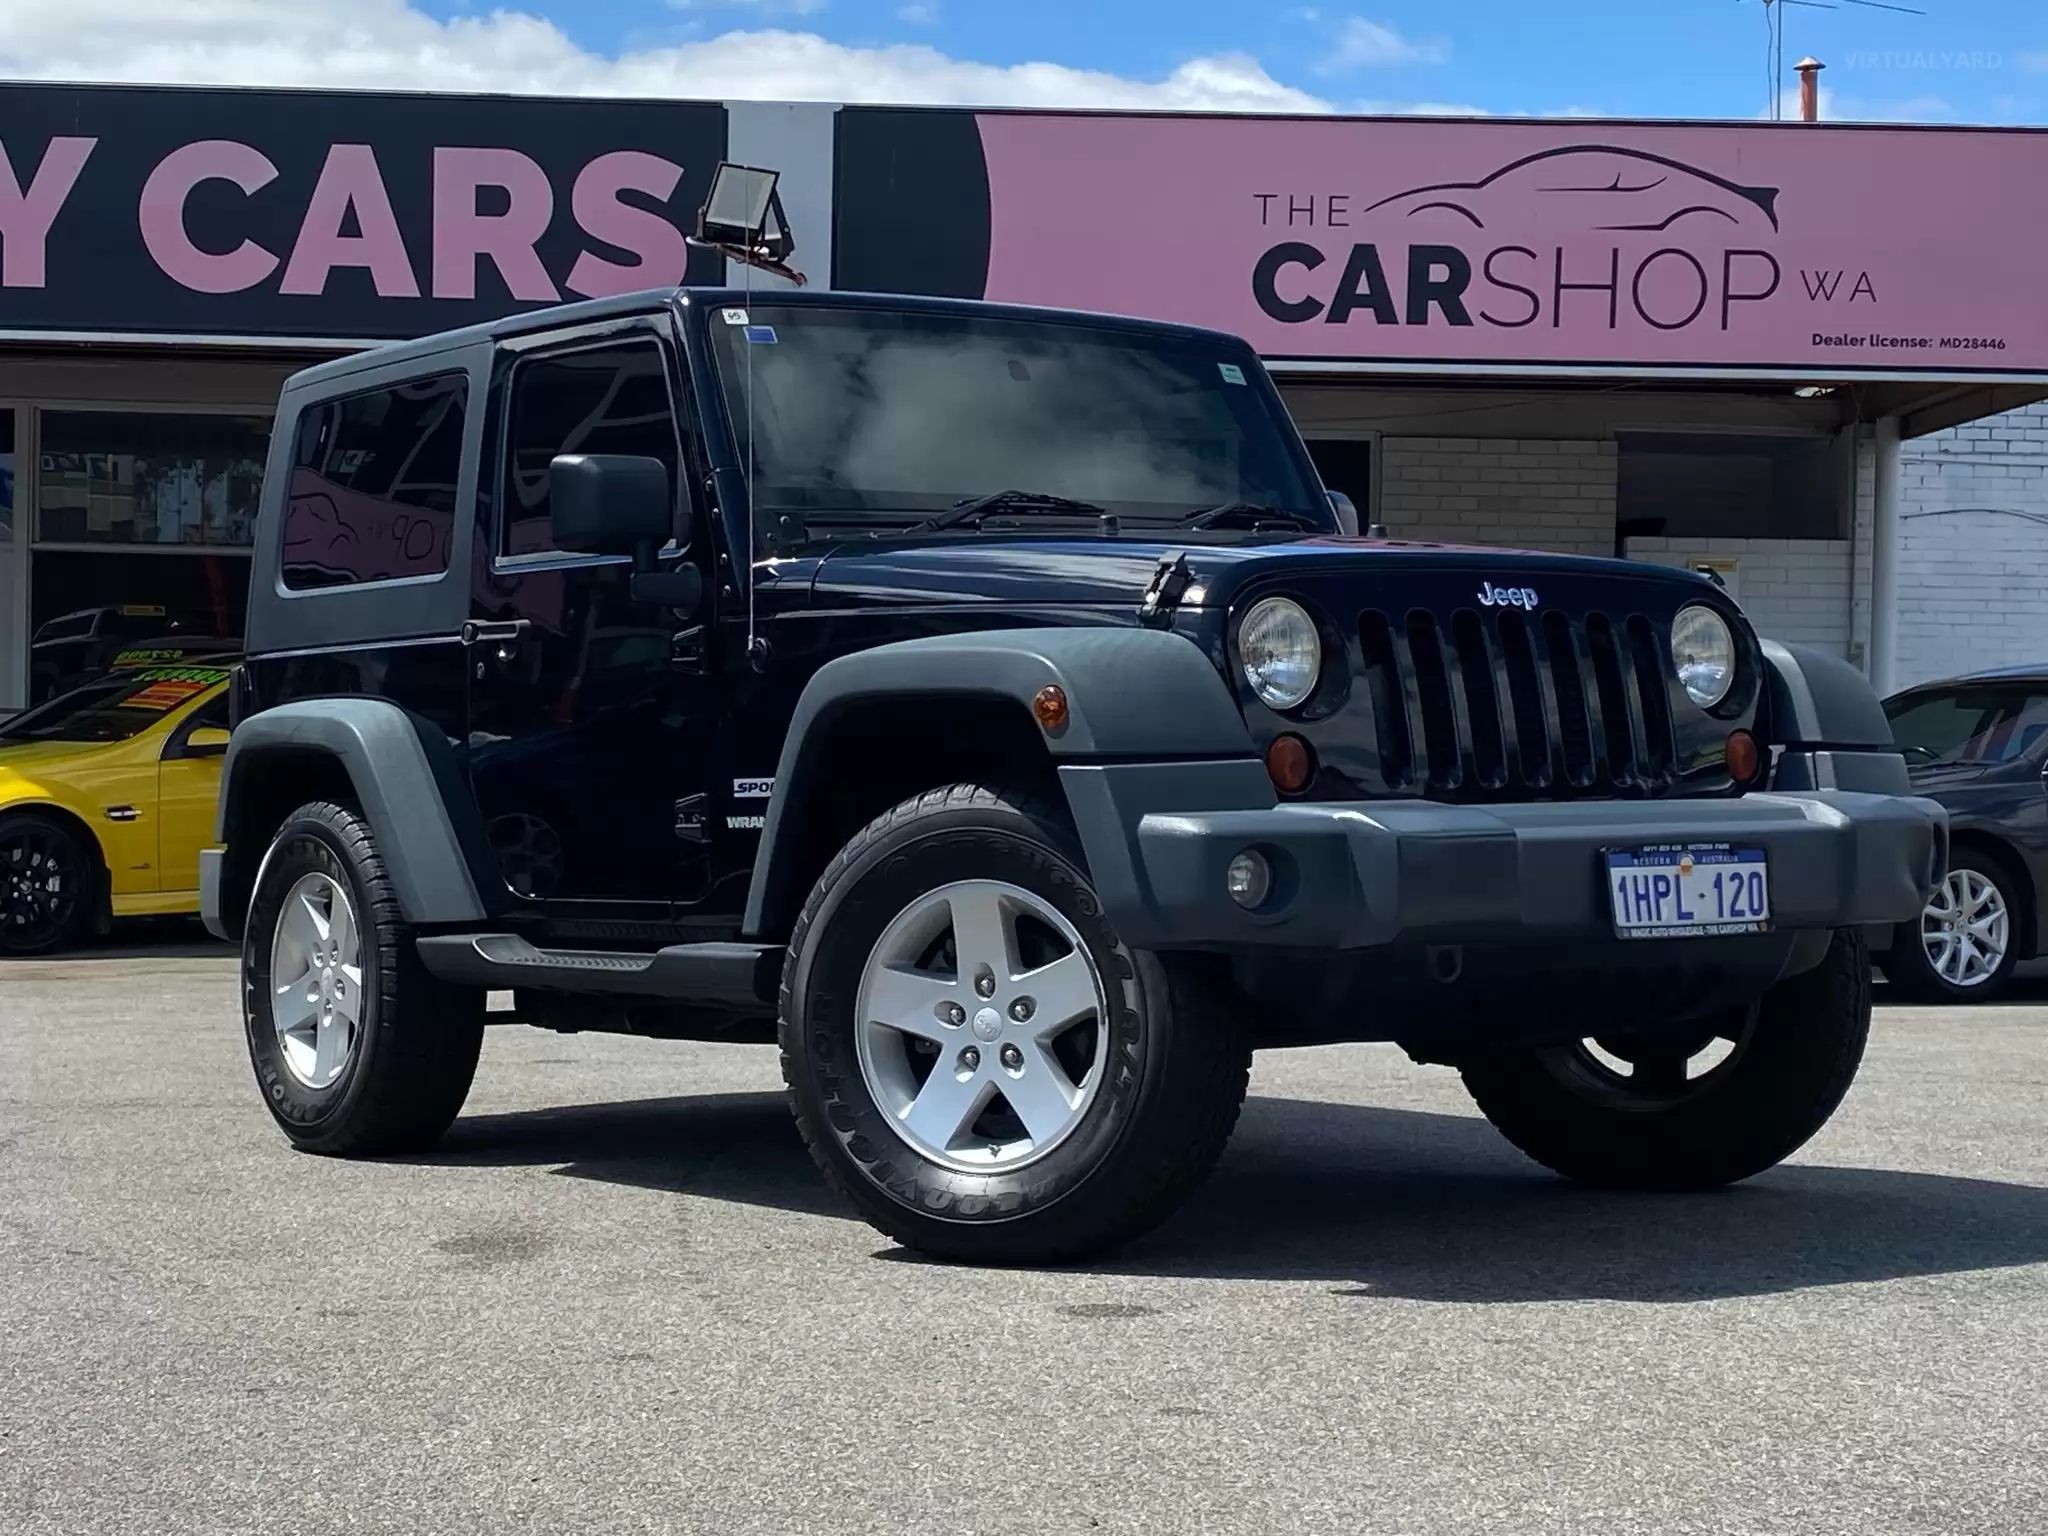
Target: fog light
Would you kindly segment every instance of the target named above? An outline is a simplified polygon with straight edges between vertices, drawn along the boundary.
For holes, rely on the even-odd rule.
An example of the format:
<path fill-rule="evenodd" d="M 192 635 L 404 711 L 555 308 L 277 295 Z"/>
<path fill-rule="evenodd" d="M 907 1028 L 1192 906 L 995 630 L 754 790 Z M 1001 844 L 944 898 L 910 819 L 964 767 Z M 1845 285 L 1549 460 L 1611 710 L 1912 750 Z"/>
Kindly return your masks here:
<path fill-rule="evenodd" d="M 1260 906 L 1270 893 L 1272 882 L 1271 870 L 1267 860 L 1255 850 L 1247 849 L 1234 857 L 1227 868 L 1226 887 L 1232 899 L 1243 908 L 1254 909 Z"/>
<path fill-rule="evenodd" d="M 1732 779 L 1739 784 L 1748 784 L 1756 780 L 1760 774 L 1761 756 L 1756 739 L 1748 731 L 1736 730 L 1729 735 L 1725 744 L 1725 762 Z"/>

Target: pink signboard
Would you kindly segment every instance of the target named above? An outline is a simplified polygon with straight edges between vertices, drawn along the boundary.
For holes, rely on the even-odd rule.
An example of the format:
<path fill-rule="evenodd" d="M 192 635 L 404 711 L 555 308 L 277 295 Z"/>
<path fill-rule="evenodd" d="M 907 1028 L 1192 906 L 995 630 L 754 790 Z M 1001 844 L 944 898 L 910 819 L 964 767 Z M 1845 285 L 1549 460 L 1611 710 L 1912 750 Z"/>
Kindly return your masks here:
<path fill-rule="evenodd" d="M 2048 246 L 2048 133 L 1778 125 L 1654 125 L 1571 122 L 1185 118 L 984 114 L 977 120 L 989 191 L 987 298 L 1195 322 L 1238 332 L 1273 359 L 1756 370 L 2021 373 L 2048 370 L 2048 304 L 2041 300 L 2042 249 Z"/>

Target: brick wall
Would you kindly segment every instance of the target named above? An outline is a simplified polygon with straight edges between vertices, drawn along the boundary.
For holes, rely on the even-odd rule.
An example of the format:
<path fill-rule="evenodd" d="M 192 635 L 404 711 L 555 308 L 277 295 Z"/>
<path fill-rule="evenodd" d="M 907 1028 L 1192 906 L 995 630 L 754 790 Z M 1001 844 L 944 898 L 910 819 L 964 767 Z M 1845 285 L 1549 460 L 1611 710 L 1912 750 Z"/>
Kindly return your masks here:
<path fill-rule="evenodd" d="M 1612 553 L 1616 512 L 1616 447 L 1612 441 L 1387 437 L 1382 443 L 1380 516 L 1394 536 L 1604 555 Z M 1840 655 L 1856 653 L 1850 585 L 1856 546 L 1849 540 L 1696 539 L 1680 541 L 1652 538 L 1631 540 L 1630 557 L 1676 566 L 1704 557 L 1735 557 L 1741 600 L 1762 633 L 1772 638 L 1822 647 Z M 1870 494 L 1866 468 L 1859 476 L 1859 519 L 1867 522 Z"/>
<path fill-rule="evenodd" d="M 1900 561 L 1897 660 L 1901 686 L 1983 667 L 2048 661 L 2048 404 L 2025 409 L 1905 443 L 1901 451 Z"/>
<path fill-rule="evenodd" d="M 1615 527 L 1616 451 L 1612 441 L 1388 437 L 1382 441 L 1379 515 L 1393 537 L 1497 545 L 1577 553 L 1612 554 Z"/>
<path fill-rule="evenodd" d="M 1851 637 L 1850 591 L 1852 546 L 1849 540 L 1700 539 L 1677 541 L 1654 537 L 1630 540 L 1629 556 L 1659 564 L 1684 566 L 1697 558 L 1732 558 L 1738 562 L 1735 580 L 1741 605 L 1762 637 L 1792 644 L 1810 645 L 1840 655 L 1848 654 Z"/>

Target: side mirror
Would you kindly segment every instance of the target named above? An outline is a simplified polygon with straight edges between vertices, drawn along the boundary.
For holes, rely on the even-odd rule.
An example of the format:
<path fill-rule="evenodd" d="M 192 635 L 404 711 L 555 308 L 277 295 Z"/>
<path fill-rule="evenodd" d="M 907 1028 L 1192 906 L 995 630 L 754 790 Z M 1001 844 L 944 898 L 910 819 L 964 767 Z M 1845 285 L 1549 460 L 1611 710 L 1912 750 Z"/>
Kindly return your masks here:
<path fill-rule="evenodd" d="M 673 535 L 683 545 L 695 536 L 690 506 L 674 509 L 667 468 L 651 457 L 611 455 L 561 455 L 550 461 L 550 521 L 556 548 L 575 552 L 632 555 L 631 596 L 637 601 L 655 603 L 686 614 L 694 612 L 702 598 L 702 577 L 695 566 L 686 562 L 671 570 L 657 569 L 656 551 Z"/>
<path fill-rule="evenodd" d="M 1336 517 L 1340 532 L 1347 537 L 1357 537 L 1360 530 L 1359 514 L 1353 501 L 1344 492 L 1328 491 L 1327 495 Z"/>
<path fill-rule="evenodd" d="M 229 729 L 213 726 L 201 726 L 193 729 L 185 739 L 183 751 L 188 756 L 215 756 L 225 754 L 230 743 L 231 735 Z"/>
<path fill-rule="evenodd" d="M 688 530 L 676 528 L 667 468 L 652 457 L 612 455 L 561 455 L 550 462 L 550 516 L 553 541 L 557 549 L 586 553 L 647 555 L 651 562 L 652 553 L 673 535 L 686 536 Z"/>

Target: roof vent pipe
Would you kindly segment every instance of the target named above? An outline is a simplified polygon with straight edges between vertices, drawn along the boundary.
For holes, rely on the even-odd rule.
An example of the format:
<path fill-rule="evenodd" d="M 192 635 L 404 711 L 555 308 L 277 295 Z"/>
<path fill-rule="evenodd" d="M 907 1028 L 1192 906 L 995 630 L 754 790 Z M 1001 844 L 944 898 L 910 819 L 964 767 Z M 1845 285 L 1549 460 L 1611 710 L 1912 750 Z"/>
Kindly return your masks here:
<path fill-rule="evenodd" d="M 1818 91 L 1818 75 L 1825 66 L 1815 58 L 1808 56 L 1800 61 L 1796 67 L 1800 82 L 1800 113 L 1802 122 L 1817 123 L 1819 114 Z"/>

